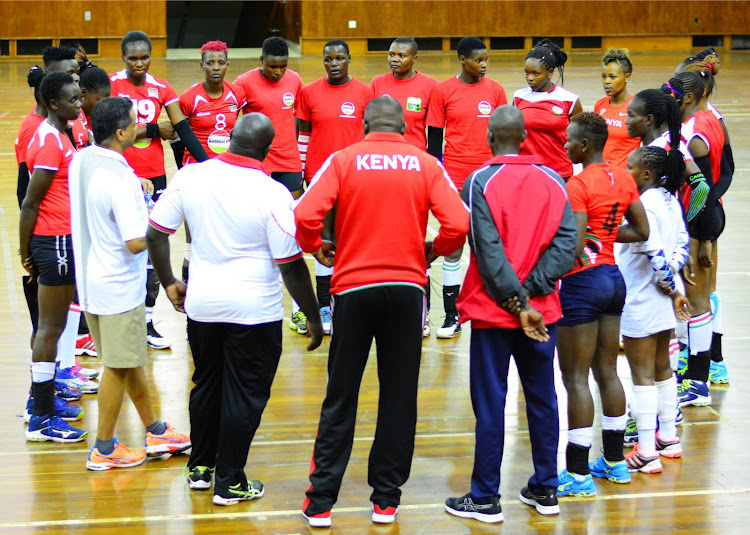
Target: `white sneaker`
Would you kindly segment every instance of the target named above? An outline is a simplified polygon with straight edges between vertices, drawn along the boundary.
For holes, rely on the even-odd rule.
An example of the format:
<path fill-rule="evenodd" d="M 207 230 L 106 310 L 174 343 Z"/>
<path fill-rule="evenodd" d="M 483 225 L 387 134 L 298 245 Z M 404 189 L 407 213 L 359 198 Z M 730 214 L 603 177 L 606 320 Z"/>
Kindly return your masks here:
<path fill-rule="evenodd" d="M 440 328 L 438 328 L 436 334 L 437 338 L 453 338 L 457 334 L 461 334 L 461 326 L 458 322 L 458 315 L 447 315 L 443 324 Z"/>
<path fill-rule="evenodd" d="M 147 322 L 147 343 L 149 347 L 156 349 L 167 349 L 171 347 L 171 342 L 160 334 L 154 327 L 153 322 Z"/>
<path fill-rule="evenodd" d="M 431 333 L 431 329 L 430 322 L 429 318 L 426 317 L 424 322 L 422 334 L 423 338 L 429 337 Z"/>
<path fill-rule="evenodd" d="M 332 323 L 331 310 L 329 306 L 325 307 L 321 307 L 320 311 L 322 326 L 324 335 L 330 335 L 332 330 Z"/>

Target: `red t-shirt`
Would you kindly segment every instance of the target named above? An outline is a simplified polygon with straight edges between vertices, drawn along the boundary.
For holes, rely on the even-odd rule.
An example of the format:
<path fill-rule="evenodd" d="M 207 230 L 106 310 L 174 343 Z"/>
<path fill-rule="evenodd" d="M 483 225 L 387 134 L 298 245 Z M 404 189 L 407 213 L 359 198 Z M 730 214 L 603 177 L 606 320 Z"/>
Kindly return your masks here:
<path fill-rule="evenodd" d="M 26 154 L 26 161 L 30 174 L 37 168 L 56 172 L 48 190 L 42 199 L 39 208 L 38 217 L 33 234 L 43 236 L 54 236 L 71 234 L 70 202 L 68 180 L 68 171 L 75 149 L 67 135 L 60 132 L 47 121 L 43 121 L 33 135 Z"/>
<path fill-rule="evenodd" d="M 211 98 L 205 90 L 202 81 L 193 85 L 180 95 L 179 100 L 181 110 L 187 119 L 193 131 L 209 157 L 212 158 L 228 150 L 231 132 L 237 119 L 239 112 L 245 104 L 244 90 L 225 81 L 223 94 L 217 99 Z M 183 165 L 197 161 L 189 152 L 185 151 L 183 161 Z"/>
<path fill-rule="evenodd" d="M 32 112 L 24 118 L 19 128 L 19 131 L 15 140 L 15 153 L 18 167 L 22 163 L 26 163 L 26 156 L 28 147 L 30 142 L 41 122 L 42 122 L 46 119 L 42 116 Z"/>
<path fill-rule="evenodd" d="M 404 135 L 406 141 L 418 148 L 425 150 L 427 145 L 425 125 L 432 90 L 439 84 L 436 80 L 417 71 L 415 76 L 407 80 L 397 80 L 391 72 L 377 76 L 372 80 L 371 85 L 375 97 L 390 96 L 399 102 L 403 108 L 406 131 Z"/>
<path fill-rule="evenodd" d="M 173 87 L 166 81 L 146 73 L 145 82 L 140 88 L 133 85 L 127 78 L 126 69 L 110 75 L 110 79 L 112 88 L 111 95 L 130 99 L 136 114 L 136 127 L 142 127 L 148 124 L 157 124 L 162 108 L 179 101 L 179 97 Z M 160 136 L 139 140 L 124 152 L 125 158 L 138 176 L 144 178 L 153 178 L 165 174 L 164 158 L 163 149 Z"/>
<path fill-rule="evenodd" d="M 606 120 L 608 128 L 608 138 L 603 151 L 604 160 L 612 164 L 623 169 L 627 169 L 627 159 L 631 152 L 640 147 L 641 140 L 637 137 L 632 139 L 628 134 L 626 123 L 628 105 L 634 95 L 630 95 L 623 104 L 616 106 L 610 106 L 610 97 L 607 96 L 597 101 L 594 107 L 594 112 L 600 115 Z"/>
<path fill-rule="evenodd" d="M 533 154 L 539 157 L 543 164 L 553 169 L 563 178 L 569 178 L 573 173 L 573 167 L 567 156 L 564 146 L 567 141 L 566 131 L 570 121 L 570 115 L 580 97 L 560 86 L 554 85 L 550 92 L 533 92 L 529 86 L 514 93 L 514 105 L 523 113 L 527 135 L 521 146 L 520 154 L 525 155 Z"/>
<path fill-rule="evenodd" d="M 298 172 L 302 170 L 297 141 L 294 113 L 303 85 L 300 76 L 294 71 L 287 69 L 284 75 L 279 81 L 275 82 L 264 77 L 259 68 L 247 72 L 237 77 L 234 83 L 244 90 L 247 102 L 243 113 L 258 112 L 265 114 L 272 122 L 275 134 L 270 150 L 263 162 L 265 169 L 269 172 Z"/>
<path fill-rule="evenodd" d="M 486 138 L 488 120 L 493 110 L 499 106 L 507 104 L 507 97 L 502 85 L 485 77 L 475 84 L 465 84 L 455 76 L 439 84 L 432 92 L 426 125 L 439 128 L 445 128 L 445 138 L 446 142 L 442 162 L 460 192 L 467 176 L 493 156 Z"/>
<path fill-rule="evenodd" d="M 618 228 L 628 207 L 640 199 L 635 181 L 630 173 L 620 168 L 606 163 L 588 165 L 581 173 L 569 179 L 566 184 L 572 212 L 585 212 L 588 218 L 584 249 L 582 255 L 576 258 L 574 268 L 568 275 L 599 265 L 615 265 L 615 259 L 613 250 Z"/>
<path fill-rule="evenodd" d="M 371 87 L 352 77 L 347 84 L 335 86 L 328 83 L 324 77 L 304 87 L 301 91 L 298 106 L 295 112 L 295 117 L 310 122 L 312 126 L 306 161 L 304 176 L 308 183 L 327 158 L 333 153 L 363 139 L 364 135 L 362 120 L 366 106 L 374 96 Z"/>

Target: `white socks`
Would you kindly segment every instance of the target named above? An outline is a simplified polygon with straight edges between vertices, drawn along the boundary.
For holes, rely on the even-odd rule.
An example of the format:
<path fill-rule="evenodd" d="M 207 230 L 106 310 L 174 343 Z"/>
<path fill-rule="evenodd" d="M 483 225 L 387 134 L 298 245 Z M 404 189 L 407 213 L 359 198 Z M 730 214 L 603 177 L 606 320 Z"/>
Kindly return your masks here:
<path fill-rule="evenodd" d="M 630 408 L 631 415 L 636 421 L 638 432 L 638 441 L 639 447 L 644 456 L 649 457 L 656 455 L 655 440 L 657 407 L 658 403 L 658 398 L 657 387 L 653 385 L 633 385 L 632 389 L 633 393 L 633 397 Z M 676 402 L 676 390 L 675 397 L 673 403 Z"/>
<path fill-rule="evenodd" d="M 81 309 L 79 305 L 72 303 L 69 310 L 66 325 L 58 341 L 56 361 L 59 363 L 60 368 L 64 369 L 69 368 L 75 365 L 75 349 L 80 321 Z"/>

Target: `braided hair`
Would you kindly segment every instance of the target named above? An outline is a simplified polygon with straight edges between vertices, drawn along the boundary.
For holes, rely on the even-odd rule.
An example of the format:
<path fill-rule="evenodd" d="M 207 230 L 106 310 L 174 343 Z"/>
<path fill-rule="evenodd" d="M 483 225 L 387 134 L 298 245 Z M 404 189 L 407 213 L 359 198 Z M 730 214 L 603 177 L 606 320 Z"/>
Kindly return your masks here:
<path fill-rule="evenodd" d="M 708 56 L 703 60 L 699 60 L 685 66 L 684 72 L 697 72 L 703 79 L 705 87 L 705 95 L 706 99 L 710 98 L 715 87 L 715 76 L 718 72 L 718 58 L 715 56 Z"/>
<path fill-rule="evenodd" d="M 662 90 L 668 94 L 672 94 L 680 105 L 682 105 L 685 95 L 692 94 L 696 99 L 700 100 L 704 94 L 705 88 L 702 76 L 696 72 L 682 72 L 671 78 L 667 83 L 662 86 Z"/>
<path fill-rule="evenodd" d="M 549 38 L 543 38 L 526 54 L 526 59 L 534 58 L 540 61 L 549 69 L 553 69 L 557 68 L 559 73 L 559 82 L 562 86 L 564 82 L 564 65 L 567 60 L 567 54 L 556 44 Z"/>
<path fill-rule="evenodd" d="M 679 150 L 670 148 L 669 152 L 659 147 L 650 146 L 640 147 L 636 152 L 641 156 L 641 163 L 650 170 L 660 179 L 655 185 L 663 187 L 674 195 L 680 188 L 684 179 L 684 170 L 685 166 L 683 157 Z"/>

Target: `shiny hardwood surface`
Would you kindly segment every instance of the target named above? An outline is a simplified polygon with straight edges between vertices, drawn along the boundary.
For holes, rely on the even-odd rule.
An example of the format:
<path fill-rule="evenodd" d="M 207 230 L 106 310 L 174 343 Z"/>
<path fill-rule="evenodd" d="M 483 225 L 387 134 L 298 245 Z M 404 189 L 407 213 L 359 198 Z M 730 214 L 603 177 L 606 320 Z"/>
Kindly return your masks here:
<path fill-rule="evenodd" d="M 687 408 L 681 431 L 685 458 L 665 461 L 662 475 L 635 474 L 629 486 L 597 481 L 598 496 L 591 499 L 562 499 L 560 517 L 543 517 L 517 500 L 517 493 L 532 472 L 523 396 L 514 368 L 509 379 L 506 444 L 501 491 L 506 522 L 498 526 L 450 517 L 441 508 L 446 497 L 468 493 L 473 457 L 473 419 L 468 386 L 469 329 L 453 340 L 424 339 L 416 446 L 410 481 L 405 486 L 398 520 L 393 526 L 376 526 L 370 521 L 366 467 L 376 417 L 378 385 L 374 359 L 367 366 L 361 392 L 354 450 L 333 515 L 333 533 L 413 534 L 516 533 L 552 534 L 651 533 L 666 529 L 694 533 L 745 533 L 750 514 L 750 424 L 746 409 L 750 388 L 750 368 L 745 349 L 750 339 L 748 247 L 743 230 L 750 225 L 750 91 L 743 83 L 750 64 L 749 53 L 723 53 L 715 105 L 724 113 L 732 138 L 737 171 L 726 199 L 727 227 L 721 241 L 719 288 L 725 308 L 724 350 L 732 381 L 729 386 L 712 388 L 712 408 Z M 189 492 L 183 480 L 184 457 L 148 461 L 135 469 L 97 473 L 85 470 L 86 451 L 93 444 L 97 415 L 96 395 L 84 398 L 85 418 L 77 423 L 91 433 L 84 444 L 26 443 L 22 418 L 28 387 L 28 317 L 20 283 L 22 271 L 17 255 L 16 167 L 12 145 L 19 123 L 31 108 L 32 98 L 24 80 L 30 64 L 18 61 L 0 61 L 0 89 L 5 99 L 0 114 L 0 269 L 0 362 L 4 377 L 0 403 L 0 531 L 10 533 L 228 533 L 287 534 L 312 532 L 299 514 L 325 385 L 328 340 L 312 354 L 304 351 L 306 340 L 284 327 L 284 350 L 270 400 L 249 455 L 247 476 L 263 480 L 268 491 L 263 499 L 230 507 L 213 507 L 210 492 Z M 174 312 L 162 292 L 155 313 L 158 329 L 174 341 L 171 351 L 150 351 L 149 376 L 153 385 L 152 396 L 160 417 L 186 431 L 189 426 L 187 404 L 192 363 L 184 336 L 184 316 Z M 580 94 L 586 110 L 601 96 L 598 53 L 571 53 L 565 86 Z M 633 91 L 654 86 L 665 80 L 687 52 L 634 54 Z M 523 85 L 523 54 L 492 54 L 489 75 L 504 84 L 509 95 Z M 196 61 L 154 60 L 152 74 L 169 79 L 179 92 L 202 77 Z M 123 444 L 138 446 L 144 432 L 133 406 L 126 401 L 115 433 Z M 459 72 L 454 54 L 424 54 L 417 64 L 422 71 L 441 80 Z M 366 81 L 387 69 L 385 56 L 354 57 L 350 73 Z M 307 83 L 324 74 L 320 56 L 308 56 L 289 60 Z M 433 267 L 433 331 L 443 320 L 440 290 L 440 262 Z M 230 64 L 229 79 L 256 65 L 256 60 L 236 59 Z M 184 234 L 179 232 L 172 238 L 174 267 L 179 269 Z M 562 414 L 558 464 L 563 467 L 566 420 Z M 100 60 L 99 64 L 110 72 L 122 67 L 118 60 Z M 630 377 L 624 357 L 618 363 L 627 391 Z M 592 456 L 601 448 L 597 416 Z M 558 380 L 559 404 L 565 408 L 565 390 Z M 84 366 L 102 367 L 96 358 L 84 358 Z M 172 157 L 167 147 L 168 174 L 175 172 Z"/>

